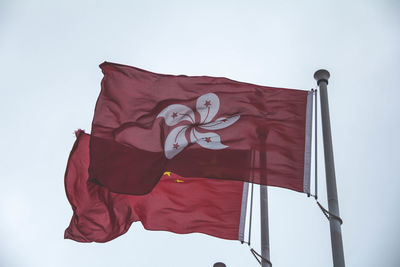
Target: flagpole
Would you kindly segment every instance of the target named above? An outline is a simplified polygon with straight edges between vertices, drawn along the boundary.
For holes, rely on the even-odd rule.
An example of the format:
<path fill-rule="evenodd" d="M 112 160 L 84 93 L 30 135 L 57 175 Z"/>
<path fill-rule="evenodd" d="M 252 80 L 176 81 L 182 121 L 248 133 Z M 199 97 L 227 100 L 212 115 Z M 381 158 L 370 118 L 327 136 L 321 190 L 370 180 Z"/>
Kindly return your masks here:
<path fill-rule="evenodd" d="M 261 256 L 266 259 L 270 262 L 270 256 L 269 233 L 269 229 L 268 206 L 268 189 L 266 185 L 260 185 L 260 215 L 261 223 L 260 227 L 261 229 Z M 267 160 L 266 155 L 266 151 L 265 147 L 266 145 L 267 133 L 263 130 L 259 129 L 258 133 L 261 147 L 260 156 L 260 168 L 261 170 L 260 175 L 261 181 L 265 184 L 267 184 L 266 162 Z M 271 267 L 269 263 L 263 259 L 261 259 L 261 267 Z"/>
<path fill-rule="evenodd" d="M 270 255 L 269 234 L 269 230 L 268 209 L 268 190 L 267 186 L 260 185 L 260 195 L 261 227 L 261 253 L 262 257 L 269 260 L 270 262 Z M 262 259 L 262 267 L 270 267 L 270 265 L 266 261 Z"/>
<path fill-rule="evenodd" d="M 321 114 L 324 147 L 325 163 L 326 180 L 328 204 L 329 212 L 338 217 L 340 216 L 339 211 L 336 180 L 335 174 L 333 150 L 331 131 L 327 88 L 328 80 L 330 76 L 329 71 L 322 69 L 315 72 L 314 77 L 317 81 L 320 90 Z M 330 224 L 331 242 L 334 267 L 345 267 L 343 245 L 340 220 L 331 215 L 329 222 Z"/>

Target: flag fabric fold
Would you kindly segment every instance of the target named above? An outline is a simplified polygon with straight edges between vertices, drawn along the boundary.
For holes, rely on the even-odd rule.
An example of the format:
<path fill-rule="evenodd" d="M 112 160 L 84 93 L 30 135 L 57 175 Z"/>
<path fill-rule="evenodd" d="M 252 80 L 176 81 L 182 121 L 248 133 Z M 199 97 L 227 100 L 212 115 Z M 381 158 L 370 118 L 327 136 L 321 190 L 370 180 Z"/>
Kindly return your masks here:
<path fill-rule="evenodd" d="M 185 178 L 170 172 L 165 172 L 158 183 L 150 193 L 143 196 L 137 196 L 113 193 L 104 187 L 88 181 L 88 170 L 90 158 L 89 153 L 90 136 L 82 131 L 78 131 L 76 140 L 69 158 L 65 175 L 65 183 L 66 193 L 73 211 L 73 215 L 69 226 L 65 231 L 65 238 L 81 242 L 105 242 L 113 239 L 127 232 L 133 222 L 140 221 L 147 230 L 162 230 L 182 234 L 198 232 L 225 239 L 243 241 L 247 194 L 247 183 L 239 181 L 227 181 L 199 178 Z"/>
<path fill-rule="evenodd" d="M 100 65 L 104 75 L 101 85 L 101 91 L 96 106 L 92 126 L 92 137 L 90 143 L 90 164 L 89 171 L 90 181 L 106 187 L 113 192 L 136 195 L 141 195 L 151 192 L 165 171 L 169 170 L 182 176 L 237 180 L 282 187 L 301 192 L 309 193 L 309 181 L 311 134 L 311 111 L 312 93 L 308 91 L 268 87 L 239 82 L 224 78 L 201 76 L 179 76 L 158 74 L 128 66 L 106 62 Z"/>

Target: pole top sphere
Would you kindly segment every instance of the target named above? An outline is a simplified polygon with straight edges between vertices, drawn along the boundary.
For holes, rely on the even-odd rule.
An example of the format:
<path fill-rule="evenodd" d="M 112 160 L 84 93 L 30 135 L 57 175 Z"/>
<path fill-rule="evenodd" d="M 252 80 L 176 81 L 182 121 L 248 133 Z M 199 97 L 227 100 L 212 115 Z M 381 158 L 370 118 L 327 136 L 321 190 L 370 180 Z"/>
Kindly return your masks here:
<path fill-rule="evenodd" d="M 226 267 L 226 265 L 225 264 L 221 262 L 218 262 L 214 264 L 213 267 Z"/>
<path fill-rule="evenodd" d="M 321 81 L 327 82 L 325 83 L 328 84 L 328 81 L 330 77 L 330 73 L 326 70 L 325 69 L 321 69 L 319 70 L 314 73 L 314 77 L 317 82 L 318 86 Z"/>

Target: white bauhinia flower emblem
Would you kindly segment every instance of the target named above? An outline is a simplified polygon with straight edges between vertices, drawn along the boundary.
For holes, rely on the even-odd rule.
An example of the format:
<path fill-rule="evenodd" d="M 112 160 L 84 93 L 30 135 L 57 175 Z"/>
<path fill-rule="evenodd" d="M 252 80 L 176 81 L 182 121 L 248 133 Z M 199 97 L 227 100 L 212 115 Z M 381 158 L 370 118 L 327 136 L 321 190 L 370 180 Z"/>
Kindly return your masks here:
<path fill-rule="evenodd" d="M 200 116 L 200 122 L 196 122 L 194 113 L 192 109 L 184 105 L 178 104 L 173 104 L 167 107 L 159 113 L 157 117 L 163 117 L 168 126 L 174 126 L 183 121 L 189 122 L 185 125 L 175 127 L 167 136 L 164 147 L 165 156 L 169 159 L 171 159 L 184 149 L 189 143 L 196 143 L 204 148 L 217 150 L 229 147 L 221 143 L 221 138 L 217 133 L 211 132 L 204 133 L 198 131 L 199 129 L 210 130 L 217 130 L 225 128 L 236 122 L 240 117 L 240 115 L 233 116 L 228 118 L 223 117 L 213 120 L 219 109 L 220 105 L 219 99 L 217 95 L 213 93 L 209 93 L 198 97 L 196 104 L 196 109 Z M 185 133 L 189 131 L 189 141 L 187 138 Z"/>

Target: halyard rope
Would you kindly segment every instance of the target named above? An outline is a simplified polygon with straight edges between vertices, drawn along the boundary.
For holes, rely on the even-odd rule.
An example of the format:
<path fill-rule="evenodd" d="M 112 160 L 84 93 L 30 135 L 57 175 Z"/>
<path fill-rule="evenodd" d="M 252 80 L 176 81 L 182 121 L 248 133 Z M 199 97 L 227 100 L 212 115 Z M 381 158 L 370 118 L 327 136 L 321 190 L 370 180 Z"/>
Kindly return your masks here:
<path fill-rule="evenodd" d="M 250 246 L 250 250 L 252 254 L 256 259 L 259 263 L 261 266 L 262 264 L 262 260 L 263 260 L 269 264 L 270 266 L 271 267 L 272 267 L 272 263 L 267 259 L 263 257 L 252 248 Z M 261 259 L 261 260 L 259 259 L 260 257 Z"/>
<path fill-rule="evenodd" d="M 334 214 L 333 214 L 327 210 L 317 201 L 316 201 L 318 205 L 327 219 L 330 220 L 332 218 L 336 219 L 337 220 L 338 220 L 341 225 L 343 224 L 343 220 L 338 216 Z"/>

